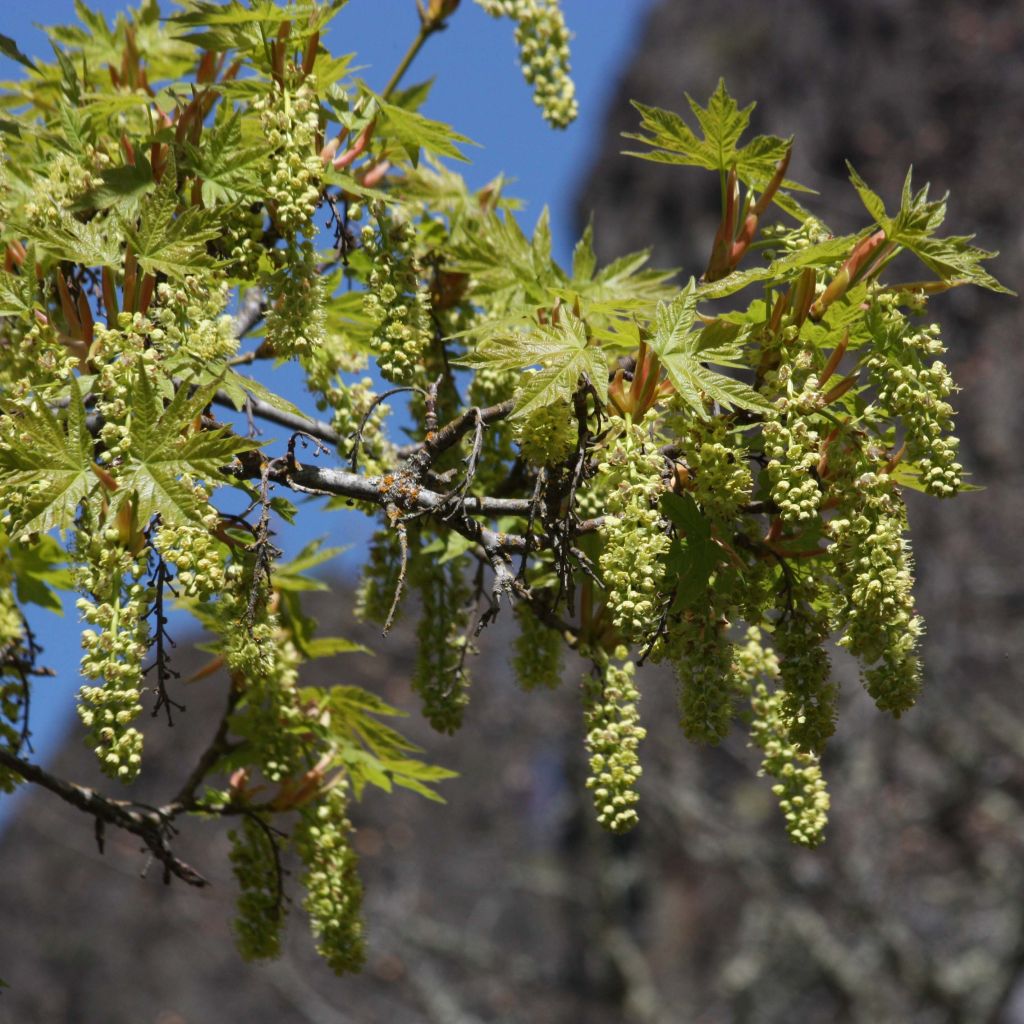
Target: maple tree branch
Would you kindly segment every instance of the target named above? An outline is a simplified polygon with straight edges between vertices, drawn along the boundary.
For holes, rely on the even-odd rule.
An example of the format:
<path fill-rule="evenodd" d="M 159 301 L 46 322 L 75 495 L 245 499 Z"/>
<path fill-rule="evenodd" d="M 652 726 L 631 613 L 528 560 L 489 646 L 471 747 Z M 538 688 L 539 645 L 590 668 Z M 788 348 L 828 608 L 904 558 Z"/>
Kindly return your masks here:
<path fill-rule="evenodd" d="M 174 833 L 172 822 L 173 816 L 164 809 L 143 807 L 128 801 L 112 799 L 92 789 L 56 777 L 37 765 L 21 758 L 6 750 L 0 748 L 0 765 L 27 781 L 43 787 L 73 806 L 93 816 L 97 823 L 97 837 L 102 851 L 102 830 L 104 825 L 109 824 L 139 837 L 155 859 L 163 863 L 165 883 L 173 876 L 195 887 L 202 887 L 208 884 L 206 879 L 187 863 L 174 855 L 170 847 L 170 840 Z"/>

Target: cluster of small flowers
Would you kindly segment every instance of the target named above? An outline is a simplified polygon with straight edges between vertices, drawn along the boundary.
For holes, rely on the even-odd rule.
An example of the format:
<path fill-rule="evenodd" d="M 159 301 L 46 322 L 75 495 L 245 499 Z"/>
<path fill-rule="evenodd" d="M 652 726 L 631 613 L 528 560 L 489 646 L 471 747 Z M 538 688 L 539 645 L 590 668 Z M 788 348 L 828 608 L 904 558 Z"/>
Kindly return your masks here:
<path fill-rule="evenodd" d="M 224 314 L 228 295 L 226 287 L 190 275 L 175 285 L 160 283 L 156 289 L 156 301 L 150 309 L 146 320 L 141 320 L 135 329 L 146 335 L 162 354 L 184 352 L 198 367 L 233 356 L 238 348 L 231 317 Z"/>
<path fill-rule="evenodd" d="M 235 878 L 239 888 L 234 925 L 236 944 L 243 958 L 247 960 L 272 959 L 279 955 L 285 912 L 277 856 L 271 834 L 250 815 L 245 815 L 240 828 L 229 831 L 231 847 L 229 856 Z"/>
<path fill-rule="evenodd" d="M 303 905 L 309 916 L 318 951 L 337 974 L 358 971 L 365 962 L 365 950 L 361 914 L 363 891 L 357 868 L 357 858 L 348 841 L 352 828 L 347 816 L 348 786 L 344 779 L 340 777 L 322 797 L 301 809 L 299 823 L 293 836 L 294 845 L 305 867 L 302 879 L 306 894 Z"/>
<path fill-rule="evenodd" d="M 522 688 L 527 691 L 539 688 L 556 689 L 562 680 L 562 659 L 564 644 L 563 638 L 558 631 L 547 626 L 523 603 L 515 605 L 515 616 L 519 626 L 519 631 L 515 641 L 512 663 L 517 681 Z"/>
<path fill-rule="evenodd" d="M 277 85 L 253 104 L 260 111 L 263 129 L 273 158 L 267 161 L 268 175 L 263 187 L 274 221 L 283 236 L 292 240 L 298 233 L 309 234 L 313 215 L 320 200 L 319 177 L 323 168 L 315 147 L 319 123 L 319 108 L 314 76 L 308 75 L 298 84 L 290 83 L 283 87 Z"/>
<path fill-rule="evenodd" d="M 323 392 L 326 402 L 333 411 L 332 426 L 345 441 L 345 447 L 338 451 L 342 457 L 348 456 L 361 425 L 358 462 L 360 469 L 368 475 L 380 474 L 389 465 L 393 465 L 393 447 L 386 437 L 385 422 L 391 408 L 385 403 L 378 403 L 363 423 L 366 413 L 377 397 L 371 378 L 367 377 L 350 383 L 338 381 Z"/>
<path fill-rule="evenodd" d="M 832 237 L 827 227 L 819 220 L 812 216 L 808 216 L 799 225 L 789 226 L 783 223 L 761 226 L 759 234 L 760 240 L 763 244 L 763 255 L 770 262 L 783 256 L 801 251 L 811 246 L 825 241 Z"/>
<path fill-rule="evenodd" d="M 534 102 L 541 108 L 543 116 L 553 127 L 563 128 L 572 123 L 578 113 L 574 84 L 570 76 L 569 53 L 570 37 L 558 0 L 476 0 L 493 17 L 508 17 L 516 23 L 515 33 L 524 77 L 534 90 Z"/>
<path fill-rule="evenodd" d="M 383 625 L 389 613 L 398 584 L 401 562 L 401 557 L 397 533 L 393 530 L 385 529 L 375 531 L 369 543 L 368 557 L 364 563 L 355 601 L 355 614 L 357 619 Z"/>
<path fill-rule="evenodd" d="M 265 283 L 268 309 L 265 323 L 266 337 L 277 357 L 284 358 L 296 357 L 304 361 L 324 343 L 326 338 L 326 319 L 324 290 L 312 241 L 307 238 L 290 243 L 287 248 L 272 250 L 271 258 L 277 267 Z"/>
<path fill-rule="evenodd" d="M 688 429 L 681 433 L 683 455 L 692 480 L 692 495 L 709 519 L 720 521 L 732 521 L 739 513 L 740 507 L 751 500 L 752 478 L 742 450 L 727 443 L 728 429 L 722 417 L 715 417 L 709 420 L 691 420 Z"/>
<path fill-rule="evenodd" d="M 829 621 L 826 613 L 815 609 L 798 594 L 791 594 L 789 599 L 791 606 L 774 627 L 774 643 L 781 657 L 779 674 L 782 687 L 779 697 L 779 709 L 787 724 L 787 732 L 792 741 L 805 751 L 819 752 L 834 732 L 837 710 L 838 688 L 831 678 L 830 658 L 823 646 L 829 635 Z"/>
<path fill-rule="evenodd" d="M 604 549 L 600 557 L 600 565 L 607 592 L 607 601 L 615 625 L 626 641 L 642 641 L 652 632 L 656 619 L 658 597 L 664 577 L 663 558 L 671 544 L 666 525 L 658 508 L 658 500 L 664 489 L 662 474 L 664 461 L 657 449 L 644 443 L 642 429 L 631 427 L 607 452 L 598 467 L 599 476 L 606 478 L 608 493 L 604 530 Z"/>
<path fill-rule="evenodd" d="M 299 730 L 305 719 L 305 713 L 300 705 L 297 691 L 298 671 L 302 659 L 291 638 L 272 614 L 265 611 L 249 629 L 246 624 L 243 610 L 239 608 L 225 647 L 225 658 L 233 674 L 244 679 L 245 700 L 234 717 L 235 732 L 253 741 L 261 772 L 269 781 L 278 782 L 295 773 L 302 765 L 303 744 Z"/>
<path fill-rule="evenodd" d="M 185 522 L 171 524 L 162 522 L 153 539 L 153 547 L 166 562 L 173 563 L 178 569 L 176 580 L 181 596 L 188 598 L 203 598 L 223 591 L 226 584 L 225 568 L 221 548 L 211 532 L 218 527 L 219 517 L 215 509 L 210 508 L 201 524 Z M 196 487 L 198 497 L 209 498 L 204 488 Z"/>
<path fill-rule="evenodd" d="M 538 407 L 515 421 L 514 438 L 524 459 L 537 466 L 554 466 L 563 462 L 575 450 L 578 439 L 578 426 L 568 400 Z"/>
<path fill-rule="evenodd" d="M 766 774 L 777 780 L 771 789 L 779 801 L 790 839 L 802 845 L 814 848 L 823 841 L 829 806 L 829 798 L 817 754 L 802 749 L 789 735 L 789 719 L 782 709 L 783 691 L 769 689 L 768 681 L 779 675 L 780 665 L 772 650 L 763 646 L 760 630 L 753 626 L 747 632 L 746 643 L 735 647 L 734 672 L 739 690 L 749 696 L 752 715 L 750 734 L 752 743 L 762 751 L 761 774 Z"/>
<path fill-rule="evenodd" d="M 432 338 L 430 315 L 429 290 L 423 278 L 422 270 L 414 250 L 415 230 L 406 220 L 398 219 L 384 202 L 377 200 L 369 206 L 376 225 L 365 224 L 361 231 L 362 246 L 370 261 L 364 310 L 374 323 L 374 332 L 370 340 L 382 377 L 397 384 L 404 384 L 413 379 Z"/>
<path fill-rule="evenodd" d="M 421 597 L 421 616 L 417 628 L 417 654 L 412 684 L 421 699 L 423 715 L 437 731 L 452 734 L 461 726 L 465 709 L 469 702 L 468 687 L 469 682 L 465 661 L 470 641 L 466 634 L 469 617 L 469 589 L 463 577 L 462 567 L 457 560 L 439 564 L 428 556 L 417 554 L 412 561 L 410 577 Z"/>
<path fill-rule="evenodd" d="M 638 704 L 640 695 L 634 681 L 635 665 L 625 659 L 628 653 L 625 647 L 620 647 L 614 655 L 624 663 L 618 668 L 603 657 L 595 667 L 594 675 L 583 680 L 587 733 L 585 742 L 589 755 L 589 775 L 585 785 L 592 791 L 598 823 L 615 833 L 624 833 L 637 825 L 638 817 L 635 806 L 639 798 L 636 788 L 642 771 L 637 750 L 647 731 L 639 724 Z"/>
<path fill-rule="evenodd" d="M 22 208 L 25 217 L 38 225 L 58 226 L 66 214 L 61 213 L 72 208 L 92 189 L 102 184 L 101 171 L 103 165 L 85 155 L 78 156 L 57 152 L 48 159 L 46 180 L 38 183 L 34 193 L 40 200 L 30 200 Z"/>
<path fill-rule="evenodd" d="M 145 349 L 150 323 L 142 315 L 123 312 L 118 317 L 116 328 L 105 328 L 101 325 L 95 325 L 94 363 L 102 357 L 94 389 L 97 398 L 96 409 L 103 423 L 99 436 L 103 446 L 97 455 L 97 462 L 113 468 L 128 456 L 131 437 L 129 423 L 131 404 L 131 386 L 133 371 L 140 363 L 149 370 L 159 361 L 159 353 L 153 348 Z"/>
<path fill-rule="evenodd" d="M 845 623 L 845 636 L 839 641 L 865 665 L 864 678 L 867 689 L 880 709 L 899 714 L 912 706 L 920 689 L 920 664 L 915 652 L 924 623 L 914 610 L 912 559 L 904 532 L 906 524 L 905 510 L 897 488 L 889 475 L 874 471 L 867 459 L 850 450 L 842 467 L 847 475 L 837 516 L 828 523 L 828 531 L 833 541 L 833 572 L 846 602 L 839 616 Z"/>
<path fill-rule="evenodd" d="M 246 210 L 240 210 L 224 224 L 224 234 L 219 243 L 221 251 L 225 253 L 230 261 L 228 272 L 230 277 L 244 281 L 253 281 L 258 275 L 260 258 L 265 251 L 262 241 L 265 228 L 263 209 L 260 205 Z"/>
<path fill-rule="evenodd" d="M 735 680 L 733 674 L 733 645 L 728 637 L 728 624 L 714 604 L 717 597 L 713 588 L 709 588 L 706 602 L 700 602 L 699 609 L 687 614 L 673 626 L 666 646 L 680 681 L 680 725 L 687 738 L 694 742 L 716 744 L 726 736 L 730 727 L 733 709 L 732 702 Z"/>
<path fill-rule="evenodd" d="M 820 439 L 817 432 L 810 428 L 806 420 L 790 418 L 786 423 L 780 419 L 766 421 L 762 432 L 771 499 L 778 507 L 779 513 L 784 521 L 794 523 L 810 520 L 818 514 L 821 502 L 821 491 L 814 471 L 819 461 Z"/>
<path fill-rule="evenodd" d="M 146 615 L 153 591 L 141 581 L 149 561 L 146 549 L 136 555 L 122 546 L 117 528 L 93 529 L 83 520 L 76 530 L 76 584 L 83 593 L 76 604 L 84 620 L 91 627 L 83 631 L 81 641 L 84 652 L 81 663 L 83 677 L 100 681 L 98 685 L 83 685 L 79 691 L 78 714 L 88 730 L 104 773 L 124 781 L 132 781 L 140 771 L 143 734 L 129 724 L 141 713 L 142 663 L 150 643 Z"/>
<path fill-rule="evenodd" d="M 906 434 L 907 456 L 917 464 L 922 484 L 929 493 L 941 497 L 953 497 L 963 486 L 963 468 L 957 460 L 959 441 L 953 434 L 954 411 L 947 399 L 956 387 L 946 366 L 937 359 L 927 366 L 924 357 L 944 352 L 937 323 L 917 330 L 897 307 L 895 296 L 880 293 L 874 297 L 870 318 L 875 347 L 867 362 L 872 382 L 877 387 L 879 403 L 902 421 Z"/>

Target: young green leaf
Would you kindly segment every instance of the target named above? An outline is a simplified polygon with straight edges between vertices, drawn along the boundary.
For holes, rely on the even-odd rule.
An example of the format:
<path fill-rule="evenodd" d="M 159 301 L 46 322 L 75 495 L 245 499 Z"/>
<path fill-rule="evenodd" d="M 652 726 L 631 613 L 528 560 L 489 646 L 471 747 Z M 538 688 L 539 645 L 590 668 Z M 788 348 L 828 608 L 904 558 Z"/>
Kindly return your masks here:
<path fill-rule="evenodd" d="M 726 409 L 736 406 L 754 411 L 766 411 L 770 404 L 749 385 L 711 370 L 706 363 L 729 366 L 739 364 L 735 336 L 724 340 L 717 333 L 706 339 L 703 331 L 694 330 L 698 292 L 692 277 L 686 288 L 670 303 L 659 303 L 655 314 L 653 334 L 647 343 L 659 358 L 680 397 L 701 417 L 706 417 L 705 396 L 716 401 Z"/>

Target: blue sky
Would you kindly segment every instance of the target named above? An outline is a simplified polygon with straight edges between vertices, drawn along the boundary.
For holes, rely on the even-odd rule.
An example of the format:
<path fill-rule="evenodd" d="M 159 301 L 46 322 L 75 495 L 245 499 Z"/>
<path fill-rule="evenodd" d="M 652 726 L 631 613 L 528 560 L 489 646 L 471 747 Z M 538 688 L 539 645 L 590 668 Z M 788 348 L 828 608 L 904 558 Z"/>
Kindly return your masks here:
<path fill-rule="evenodd" d="M 480 186 L 501 172 L 516 180 L 509 191 L 525 200 L 524 224 L 530 227 L 545 204 L 550 207 L 556 256 L 567 261 L 574 243 L 573 195 L 595 153 L 602 130 L 604 113 L 625 62 L 635 44 L 650 0 L 562 0 L 567 21 L 573 33 L 572 64 L 580 107 L 580 118 L 567 130 L 555 133 L 543 122 L 519 69 L 510 22 L 491 19 L 472 0 L 463 0 L 446 31 L 430 39 L 405 79 L 407 84 L 433 77 L 436 81 L 423 113 L 449 123 L 480 145 L 467 150 L 472 163 L 459 168 L 472 186 Z M 352 0 L 334 21 L 324 43 L 333 52 L 356 52 L 363 76 L 373 87 L 382 88 L 415 34 L 418 20 L 414 0 Z M 63 620 L 42 612 L 31 617 L 46 650 L 43 660 L 58 672 L 54 680 L 41 679 L 32 705 L 33 742 L 36 760 L 46 761 L 73 720 L 71 711 L 78 686 L 78 627 L 72 599 Z M 29 56 L 50 60 L 49 41 L 37 25 L 76 22 L 73 0 L 42 0 L 29 4 L 5 2 L 2 29 Z M 312 537 L 326 535 L 329 543 L 339 543 L 338 533 L 344 531 L 346 543 L 356 542 L 344 563 L 350 568 L 359 564 L 364 532 L 353 531 L 355 515 L 315 513 L 304 518 L 302 528 L 278 539 L 287 554 L 293 554 Z M 111 17 L 126 6 L 113 0 L 92 0 L 90 5 Z M 0 78 L 15 79 L 21 75 L 19 66 L 0 56 Z M 281 389 L 299 402 L 294 377 Z M 188 624 L 179 622 L 177 632 L 183 634 Z"/>

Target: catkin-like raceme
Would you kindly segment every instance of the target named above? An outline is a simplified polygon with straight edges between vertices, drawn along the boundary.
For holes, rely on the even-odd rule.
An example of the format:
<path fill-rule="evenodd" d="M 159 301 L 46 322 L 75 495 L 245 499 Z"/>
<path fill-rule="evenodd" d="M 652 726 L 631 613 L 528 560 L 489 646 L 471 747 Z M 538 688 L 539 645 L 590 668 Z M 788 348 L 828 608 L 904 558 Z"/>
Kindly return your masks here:
<path fill-rule="evenodd" d="M 658 501 L 665 488 L 662 476 L 664 460 L 657 448 L 645 442 L 640 428 L 628 427 L 626 432 L 607 452 L 598 467 L 600 486 L 606 487 L 608 495 L 603 533 L 604 548 L 600 558 L 600 566 L 606 589 L 608 606 L 616 627 L 627 641 L 642 641 L 652 634 L 657 623 L 659 594 L 664 577 L 663 557 L 670 546 L 667 526 L 660 513 Z"/>
<path fill-rule="evenodd" d="M 520 60 L 524 77 L 533 88 L 535 103 L 541 108 L 542 116 L 555 128 L 565 128 L 577 117 L 578 109 L 574 84 L 570 76 L 569 51 L 570 36 L 558 0 L 476 0 L 486 12 L 495 17 L 507 17 L 515 22 L 515 39 L 520 51 Z"/>

